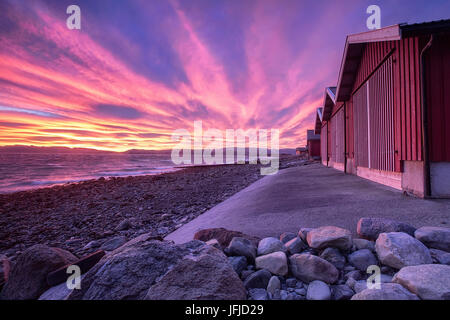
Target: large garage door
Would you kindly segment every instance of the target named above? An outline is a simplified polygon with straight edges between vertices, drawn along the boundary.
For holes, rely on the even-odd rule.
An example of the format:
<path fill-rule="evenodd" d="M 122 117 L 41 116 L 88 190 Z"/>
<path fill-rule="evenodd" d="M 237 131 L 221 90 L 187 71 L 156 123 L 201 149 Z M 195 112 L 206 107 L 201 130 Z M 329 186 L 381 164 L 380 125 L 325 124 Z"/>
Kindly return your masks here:
<path fill-rule="evenodd" d="M 393 74 L 392 57 L 385 62 L 353 96 L 355 126 L 354 130 L 355 136 L 355 157 L 356 165 L 386 171 L 395 171 L 394 150 L 394 113 Z"/>

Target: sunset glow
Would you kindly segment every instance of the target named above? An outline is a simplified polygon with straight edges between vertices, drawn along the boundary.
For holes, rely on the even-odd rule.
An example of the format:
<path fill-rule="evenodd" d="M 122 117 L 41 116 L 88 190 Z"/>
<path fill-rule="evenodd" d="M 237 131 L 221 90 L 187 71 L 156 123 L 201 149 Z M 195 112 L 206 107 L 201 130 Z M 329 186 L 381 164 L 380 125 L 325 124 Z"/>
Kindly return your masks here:
<path fill-rule="evenodd" d="M 77 1 L 82 13 L 82 30 L 69 30 L 66 26 L 66 8 L 74 1 L 1 1 L 0 6 L 0 145 L 25 145 L 81 147 L 120 151 L 131 149 L 167 149 L 172 146 L 171 135 L 174 130 L 183 128 L 192 130 L 194 120 L 202 120 L 204 128 L 228 129 L 273 128 L 281 129 L 280 148 L 304 146 L 306 130 L 312 128 L 316 109 L 322 104 L 323 88 L 336 84 L 345 35 L 365 31 L 367 1 L 347 1 L 346 5 L 330 1 L 165 1 Z M 450 8 L 448 1 L 435 1 L 426 4 L 422 1 L 403 1 L 406 5 L 402 8 L 398 2 L 381 4 L 384 26 L 402 21 L 414 22 L 414 13 L 420 10 L 423 20 L 440 19 L 433 6 Z"/>

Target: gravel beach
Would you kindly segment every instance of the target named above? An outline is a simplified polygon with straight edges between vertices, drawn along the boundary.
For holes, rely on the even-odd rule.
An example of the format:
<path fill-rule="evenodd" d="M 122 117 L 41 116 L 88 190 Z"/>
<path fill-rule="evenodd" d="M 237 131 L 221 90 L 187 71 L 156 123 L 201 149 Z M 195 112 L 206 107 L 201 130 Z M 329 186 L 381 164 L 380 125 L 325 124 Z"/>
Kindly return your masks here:
<path fill-rule="evenodd" d="M 150 232 L 157 236 L 163 237 L 204 212 L 262 177 L 259 170 L 260 165 L 230 165 L 193 167 L 174 172 L 157 175 L 114 178 L 91 180 L 83 182 L 0 195 L 0 253 L 4 254 L 13 261 L 17 255 L 27 248 L 38 243 L 65 249 L 79 256 L 84 255 L 106 246 L 113 248 L 141 234 Z M 280 159 L 280 168 L 303 165 L 304 161 L 295 156 L 282 155 Z"/>

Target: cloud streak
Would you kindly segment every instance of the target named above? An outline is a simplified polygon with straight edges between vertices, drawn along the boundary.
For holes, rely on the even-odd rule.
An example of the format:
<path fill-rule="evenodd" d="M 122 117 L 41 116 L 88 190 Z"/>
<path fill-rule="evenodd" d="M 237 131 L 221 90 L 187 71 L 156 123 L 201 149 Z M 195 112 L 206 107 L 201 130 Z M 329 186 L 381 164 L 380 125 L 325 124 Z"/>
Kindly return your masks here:
<path fill-rule="evenodd" d="M 296 147 L 305 143 L 305 130 L 313 127 L 315 109 L 320 106 L 324 86 L 335 85 L 345 34 L 364 31 L 366 3 L 352 0 L 341 2 L 288 0 L 272 1 L 150 1 L 110 2 L 81 0 L 82 30 L 68 30 L 65 25 L 67 1 L 38 1 L 28 2 L 7 0 L 0 2 L 0 145 L 22 144 L 86 147 L 121 151 L 132 148 L 165 149 L 173 145 L 169 135 L 176 129 L 185 128 L 191 131 L 194 120 L 202 120 L 204 128 L 231 129 L 281 129 L 281 147 Z M 449 5 L 444 2 L 407 1 L 408 8 L 422 9 L 423 20 L 440 19 L 437 9 Z M 406 20 L 401 12 L 396 12 L 397 5 L 385 2 L 381 10 L 388 10 L 391 24 Z"/>

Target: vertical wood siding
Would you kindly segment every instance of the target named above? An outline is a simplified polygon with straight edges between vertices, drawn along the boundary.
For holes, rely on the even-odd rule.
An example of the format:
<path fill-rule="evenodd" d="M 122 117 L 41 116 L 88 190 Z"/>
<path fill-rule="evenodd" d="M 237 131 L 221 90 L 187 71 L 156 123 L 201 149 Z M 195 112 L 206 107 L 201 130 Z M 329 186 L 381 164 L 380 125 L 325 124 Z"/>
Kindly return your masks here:
<path fill-rule="evenodd" d="M 430 161 L 435 162 L 450 162 L 450 34 L 435 37 L 432 46 L 427 54 L 425 66 L 427 99 L 429 126 L 429 141 Z"/>
<path fill-rule="evenodd" d="M 344 163 L 345 159 L 345 141 L 344 120 L 345 122 L 344 115 L 344 108 L 342 108 L 333 116 L 332 121 L 334 133 L 333 137 L 335 141 L 333 145 L 334 147 L 333 151 L 334 157 L 333 161 L 340 163 Z"/>
<path fill-rule="evenodd" d="M 328 144 L 327 139 L 327 126 L 326 124 L 322 127 L 321 132 L 321 157 L 322 161 L 327 161 L 328 159 L 327 148 Z"/>
<path fill-rule="evenodd" d="M 393 63 L 393 58 L 391 55 L 377 70 L 368 80 L 368 101 L 370 137 L 370 168 L 387 171 L 395 171 L 394 148 L 394 116 Z"/>
<path fill-rule="evenodd" d="M 384 60 L 393 55 L 392 63 L 393 67 L 392 82 L 386 85 L 391 85 L 393 89 L 385 88 L 383 83 L 378 84 L 380 90 L 385 90 L 391 94 L 393 99 L 394 135 L 394 171 L 401 171 L 401 160 L 419 161 L 423 161 L 422 142 L 421 95 L 420 86 L 420 52 L 426 43 L 428 38 L 411 37 L 397 41 L 380 42 L 368 43 L 364 48 L 354 85 L 354 94 L 362 88 Z M 357 130 L 356 123 L 358 120 L 354 114 L 354 122 L 355 128 L 351 131 L 356 134 Z M 356 137 L 354 138 L 355 156 L 357 144 Z M 354 106 L 352 111 L 356 112 L 356 106 Z"/>
<path fill-rule="evenodd" d="M 354 130 L 354 143 L 355 165 L 364 167 L 369 168 L 368 147 L 368 124 L 367 101 L 367 84 L 364 84 L 358 91 L 354 93 L 353 98 L 353 108 Z"/>

